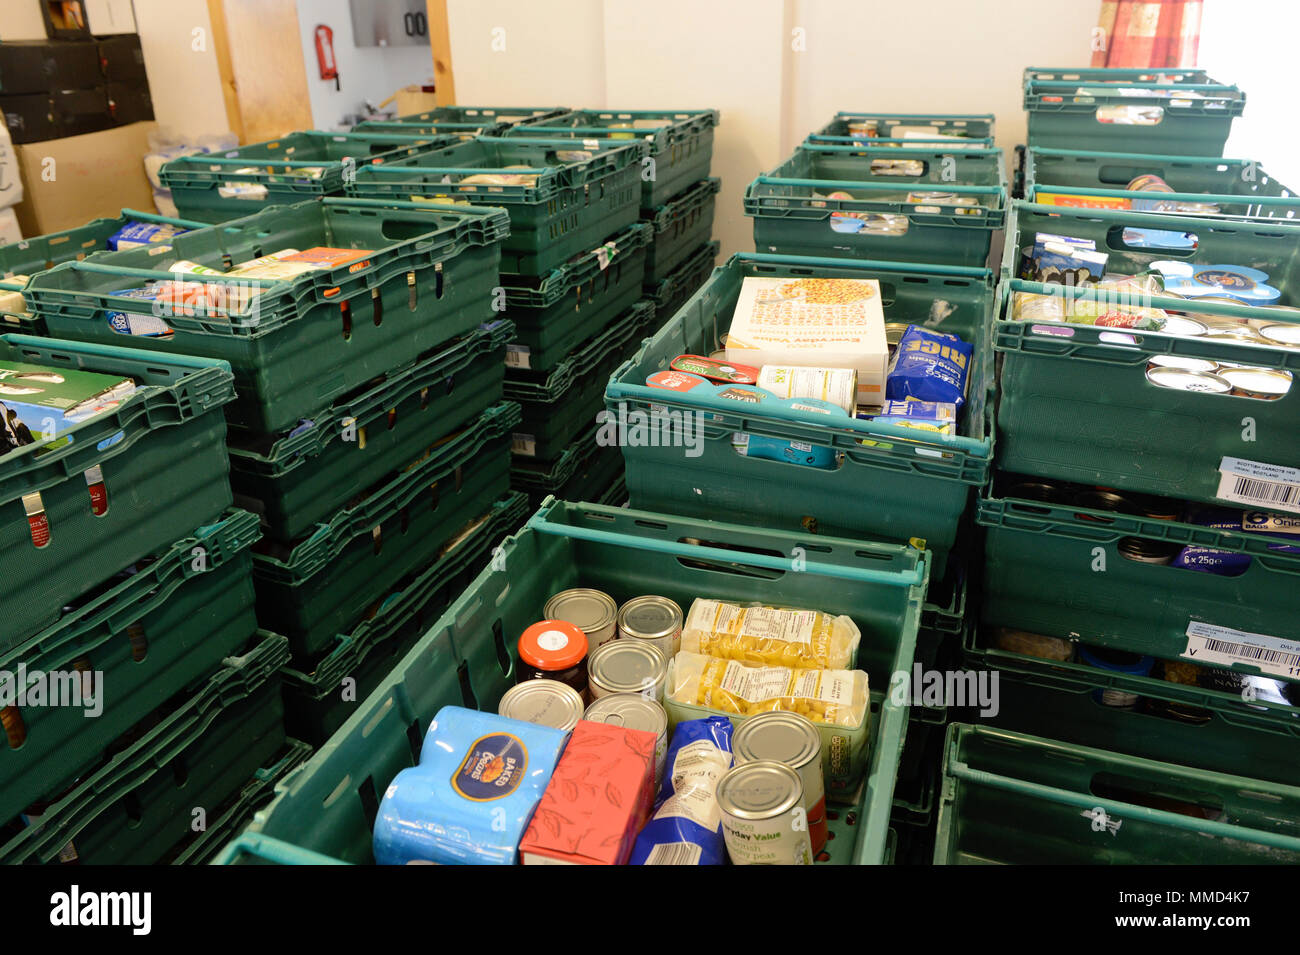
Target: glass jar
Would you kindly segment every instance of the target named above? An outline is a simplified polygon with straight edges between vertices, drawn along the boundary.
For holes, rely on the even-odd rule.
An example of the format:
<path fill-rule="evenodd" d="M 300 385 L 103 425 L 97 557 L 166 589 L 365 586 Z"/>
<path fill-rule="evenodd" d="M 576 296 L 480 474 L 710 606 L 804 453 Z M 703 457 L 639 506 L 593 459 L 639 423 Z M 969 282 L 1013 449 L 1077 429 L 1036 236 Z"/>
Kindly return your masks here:
<path fill-rule="evenodd" d="M 517 647 L 519 659 L 516 683 L 539 678 L 557 681 L 573 688 L 581 697 L 584 703 L 588 702 L 587 637 L 581 628 L 567 621 L 547 619 L 533 624 L 525 630 L 519 639 Z"/>

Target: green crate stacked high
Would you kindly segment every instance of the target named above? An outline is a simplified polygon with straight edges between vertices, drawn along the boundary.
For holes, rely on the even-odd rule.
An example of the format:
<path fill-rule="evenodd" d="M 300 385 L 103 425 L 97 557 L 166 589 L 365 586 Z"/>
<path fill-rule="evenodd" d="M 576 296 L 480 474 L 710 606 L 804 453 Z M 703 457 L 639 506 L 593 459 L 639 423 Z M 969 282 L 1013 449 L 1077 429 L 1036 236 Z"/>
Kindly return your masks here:
<path fill-rule="evenodd" d="M 236 503 L 258 517 L 260 539 L 246 558 L 243 585 L 255 591 L 256 622 L 287 639 L 292 659 L 284 674 L 285 720 L 292 738 L 319 746 L 356 703 L 356 686 L 379 677 L 400 635 L 455 595 L 442 590 L 417 603 L 408 597 L 431 569 L 452 559 L 486 560 L 485 532 L 469 534 L 520 510 L 509 494 L 510 441 L 521 410 L 503 399 L 506 348 L 516 328 L 493 308 L 502 242 L 510 230 L 504 209 L 326 198 L 260 211 L 253 216 L 175 236 L 168 245 L 109 254 L 51 269 L 34 278 L 30 301 L 56 334 L 129 346 L 128 354 L 163 361 L 171 351 L 225 358 L 233 369 L 236 398 L 225 407 L 229 428 L 220 447 Z M 241 273 L 241 263 L 301 252 L 315 267 Z M 133 287 L 174 297 L 161 302 L 131 297 Z"/>
<path fill-rule="evenodd" d="M 464 139 L 479 135 L 497 135 L 521 123 L 546 120 L 570 112 L 562 107 L 482 107 L 453 105 L 439 107 L 390 119 L 374 119 L 361 122 L 353 127 L 352 132 L 371 134 L 433 136 L 452 135 Z"/>
<path fill-rule="evenodd" d="M 189 707 L 217 710 L 267 682 L 287 658 L 284 637 L 258 631 L 251 567 L 261 533 L 256 515 L 233 507 L 223 412 L 236 395 L 230 366 L 220 359 L 150 355 L 135 349 L 11 334 L 0 336 L 0 361 L 4 366 L 5 451 L 0 455 L 0 505 L 3 509 L 0 573 L 10 597 L 0 632 L 0 728 L 0 860 L 7 862 L 78 858 L 68 840 L 110 811 L 114 797 L 101 783 L 129 764 L 135 774 L 152 771 L 157 727 L 187 725 Z M 48 385 L 112 396 L 87 416 L 71 415 L 64 421 L 19 415 L 17 402 Z M 154 824 L 103 821 L 105 835 L 143 837 L 159 855 L 187 835 Z M 186 790 L 192 805 L 215 807 L 230 795 L 221 779 L 205 779 Z"/>

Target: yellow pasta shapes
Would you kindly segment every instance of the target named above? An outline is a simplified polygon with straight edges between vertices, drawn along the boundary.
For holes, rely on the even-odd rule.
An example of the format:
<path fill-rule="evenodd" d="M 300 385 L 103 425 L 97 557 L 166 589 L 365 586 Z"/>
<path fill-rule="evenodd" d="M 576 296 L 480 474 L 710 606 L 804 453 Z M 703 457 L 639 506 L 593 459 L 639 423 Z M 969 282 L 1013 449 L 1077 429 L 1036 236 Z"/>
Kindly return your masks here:
<path fill-rule="evenodd" d="M 812 610 L 793 610 L 759 606 L 747 607 L 710 599 L 695 599 L 683 627 L 680 650 L 749 663 L 810 669 L 844 669 L 853 665 L 861 635 L 857 625 L 847 616 L 836 616 Z"/>

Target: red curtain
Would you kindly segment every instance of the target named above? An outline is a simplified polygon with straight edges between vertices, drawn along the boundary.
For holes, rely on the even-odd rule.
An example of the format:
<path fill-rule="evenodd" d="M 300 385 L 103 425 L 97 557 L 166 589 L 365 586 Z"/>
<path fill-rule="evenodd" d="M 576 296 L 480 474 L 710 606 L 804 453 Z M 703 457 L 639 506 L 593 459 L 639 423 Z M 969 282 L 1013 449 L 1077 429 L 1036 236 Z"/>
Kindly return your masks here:
<path fill-rule="evenodd" d="M 1201 26 L 1202 0 L 1102 0 L 1099 26 L 1105 35 L 1095 43 L 1091 65 L 1095 67 L 1170 68 L 1195 66 Z"/>

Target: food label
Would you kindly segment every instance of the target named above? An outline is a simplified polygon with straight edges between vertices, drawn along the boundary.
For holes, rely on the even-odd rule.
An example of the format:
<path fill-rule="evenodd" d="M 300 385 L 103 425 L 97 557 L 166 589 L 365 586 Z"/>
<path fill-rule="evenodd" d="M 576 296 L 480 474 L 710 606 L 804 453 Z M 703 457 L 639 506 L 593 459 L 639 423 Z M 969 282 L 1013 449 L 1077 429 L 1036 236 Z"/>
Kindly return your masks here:
<path fill-rule="evenodd" d="M 699 845 L 687 842 L 655 844 L 643 864 L 648 865 L 682 865 L 691 866 L 698 865 L 703 851 Z"/>
<path fill-rule="evenodd" d="M 834 704 L 852 705 L 854 681 L 853 675 L 850 671 L 838 670 L 805 670 L 800 672 L 789 695 L 797 698 L 812 699 Z"/>
<path fill-rule="evenodd" d="M 480 737 L 470 746 L 465 758 L 451 780 L 452 789 L 465 798 L 475 802 L 496 800 L 511 795 L 523 781 L 528 764 L 527 748 L 517 736 L 507 733 L 496 733 Z"/>
<path fill-rule="evenodd" d="M 717 830 L 720 820 L 720 813 L 715 797 L 716 784 L 731 766 L 731 754 L 720 749 L 708 740 L 698 740 L 678 749 L 672 769 L 672 786 L 675 793 L 666 799 L 655 814 L 654 819 L 677 817 L 688 819 L 707 830 Z"/>
<path fill-rule="evenodd" d="M 519 434 L 517 433 L 512 435 L 512 443 L 511 450 L 513 454 L 517 454 L 525 456 L 535 456 L 536 450 L 535 436 L 527 434 Z"/>
<path fill-rule="evenodd" d="M 748 608 L 743 611 L 744 616 L 740 626 L 739 635 L 743 637 L 777 640 L 793 643 L 811 644 L 816 614 L 812 611 L 787 611 L 768 608 Z"/>
<path fill-rule="evenodd" d="M 728 661 L 726 669 L 720 684 L 722 690 L 751 703 L 788 695 L 792 671 L 783 667 L 752 667 L 746 666 L 737 661 Z"/>
<path fill-rule="evenodd" d="M 1226 627 L 1193 621 L 1187 627 L 1187 647 L 1182 656 L 1204 664 L 1229 666 L 1239 662 L 1258 666 L 1261 671 L 1285 677 L 1300 676 L 1300 641 L 1241 631 Z"/>
<path fill-rule="evenodd" d="M 1221 478 L 1216 494 L 1218 499 L 1253 505 L 1263 505 L 1300 514 L 1300 469 L 1234 458 L 1224 457 L 1219 467 Z"/>
<path fill-rule="evenodd" d="M 508 344 L 506 355 L 506 367 L 511 368 L 526 369 L 530 368 L 530 351 L 527 346 Z"/>

